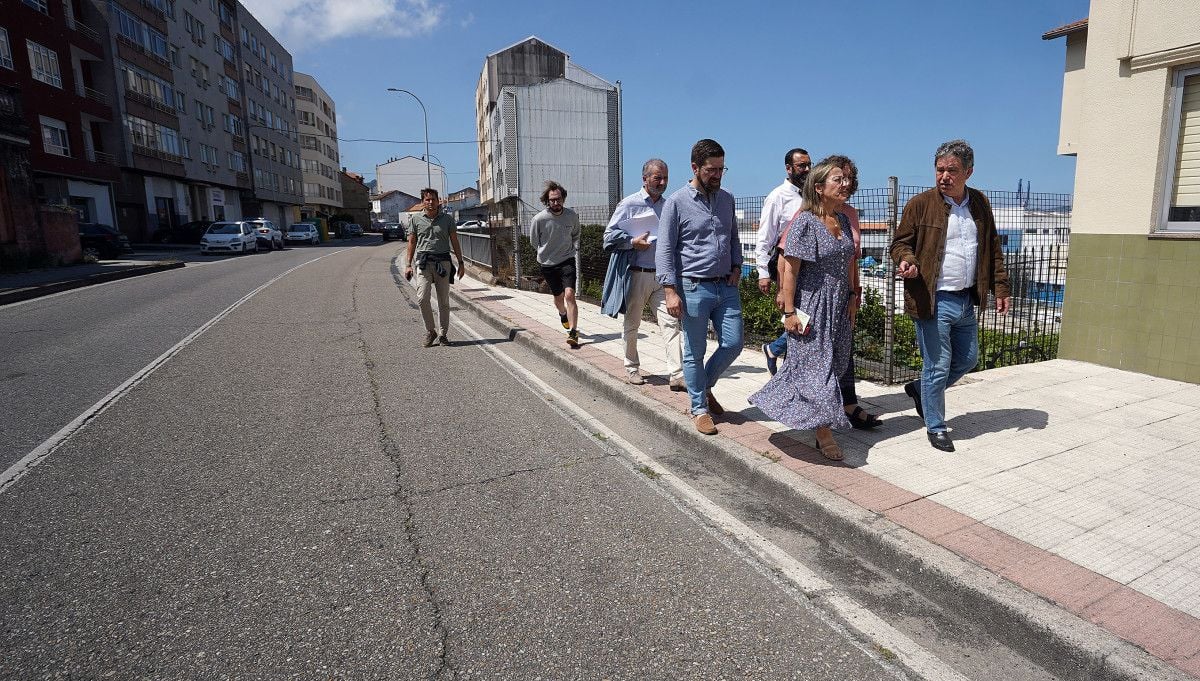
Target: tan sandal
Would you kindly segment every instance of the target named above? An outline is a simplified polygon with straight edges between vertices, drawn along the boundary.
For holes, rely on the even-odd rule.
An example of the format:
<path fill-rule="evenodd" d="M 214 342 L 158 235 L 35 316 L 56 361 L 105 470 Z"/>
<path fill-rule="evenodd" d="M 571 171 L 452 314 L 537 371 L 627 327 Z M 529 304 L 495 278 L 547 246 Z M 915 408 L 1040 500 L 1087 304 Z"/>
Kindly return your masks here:
<path fill-rule="evenodd" d="M 834 461 L 839 461 L 843 460 L 843 453 L 838 444 L 832 441 L 827 444 L 821 444 L 819 438 L 816 442 L 816 447 L 826 459 Z"/>

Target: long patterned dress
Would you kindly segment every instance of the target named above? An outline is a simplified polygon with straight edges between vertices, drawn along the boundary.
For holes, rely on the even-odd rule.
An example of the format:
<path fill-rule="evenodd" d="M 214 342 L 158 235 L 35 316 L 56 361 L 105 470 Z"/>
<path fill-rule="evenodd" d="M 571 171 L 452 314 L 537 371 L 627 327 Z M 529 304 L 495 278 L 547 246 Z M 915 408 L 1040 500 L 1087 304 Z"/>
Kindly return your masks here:
<path fill-rule="evenodd" d="M 809 332 L 804 335 L 789 334 L 787 353 L 779 372 L 748 400 L 772 419 L 792 429 L 805 430 L 825 426 L 841 430 L 850 426 L 844 411 L 838 379 L 845 369 L 851 353 L 852 335 L 848 308 L 850 300 L 849 268 L 856 252 L 848 221 L 840 212 L 836 214 L 841 226 L 842 238 L 835 238 L 826 228 L 821 219 L 810 211 L 801 211 L 793 220 L 784 247 L 787 256 L 799 258 L 802 263 L 797 279 L 794 308 L 811 316 Z"/>

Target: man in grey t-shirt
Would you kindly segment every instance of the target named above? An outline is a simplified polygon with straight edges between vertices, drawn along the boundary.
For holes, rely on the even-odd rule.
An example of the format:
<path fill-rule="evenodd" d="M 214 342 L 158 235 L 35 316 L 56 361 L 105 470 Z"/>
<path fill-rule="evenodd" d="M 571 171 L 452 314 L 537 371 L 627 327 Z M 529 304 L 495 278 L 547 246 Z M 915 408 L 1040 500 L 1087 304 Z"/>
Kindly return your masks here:
<path fill-rule="evenodd" d="M 409 225 L 405 277 L 411 280 L 415 272 L 420 278 L 417 284 L 418 301 L 426 330 L 423 346 L 429 347 L 437 343 L 449 347 L 448 333 L 450 309 L 449 296 L 449 286 L 453 279 L 455 270 L 451 262 L 451 246 L 458 259 L 458 273 L 464 273 L 464 261 L 456 227 L 453 218 L 440 210 L 439 194 L 435 189 L 427 188 L 421 191 L 423 211 L 411 217 Z M 439 310 L 440 333 L 435 330 L 430 294 L 432 290 L 436 290 Z"/>
<path fill-rule="evenodd" d="M 537 253 L 536 257 L 542 274 L 554 297 L 554 302 L 562 324 L 568 331 L 567 344 L 574 349 L 579 346 L 577 326 L 578 309 L 575 298 L 576 273 L 575 258 L 579 248 L 580 226 L 578 214 L 563 205 L 568 191 L 557 182 L 551 180 L 546 182 L 541 201 L 547 208 L 535 215 L 531 223 L 529 238 Z"/>

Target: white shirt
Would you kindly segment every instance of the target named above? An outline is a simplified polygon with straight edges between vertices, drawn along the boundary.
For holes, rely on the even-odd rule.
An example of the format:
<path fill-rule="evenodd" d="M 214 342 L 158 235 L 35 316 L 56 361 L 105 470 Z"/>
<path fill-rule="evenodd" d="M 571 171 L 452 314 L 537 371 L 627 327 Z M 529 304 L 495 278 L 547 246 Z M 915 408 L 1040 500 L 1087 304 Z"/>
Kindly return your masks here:
<path fill-rule="evenodd" d="M 969 209 L 969 192 L 965 192 L 961 203 L 956 203 L 949 197 L 943 194 L 943 199 L 950 207 L 947 229 L 945 252 L 936 288 L 943 291 L 955 291 L 971 287 L 975 282 L 978 247 L 977 227 Z"/>
<path fill-rule="evenodd" d="M 650 248 L 643 250 L 634 250 L 632 265 L 655 270 L 656 241 L 658 234 L 658 224 L 666 197 L 661 195 L 658 201 L 652 201 L 644 187 L 638 191 L 622 199 L 617 205 L 605 230 L 619 229 L 628 233 L 631 239 L 649 231 Z"/>
<path fill-rule="evenodd" d="M 801 206 L 803 201 L 799 188 L 786 179 L 782 184 L 771 191 L 765 199 L 761 213 L 759 226 L 756 237 L 756 265 L 759 279 L 769 279 L 768 263 L 773 249 L 777 245 L 783 229 L 792 219 Z"/>

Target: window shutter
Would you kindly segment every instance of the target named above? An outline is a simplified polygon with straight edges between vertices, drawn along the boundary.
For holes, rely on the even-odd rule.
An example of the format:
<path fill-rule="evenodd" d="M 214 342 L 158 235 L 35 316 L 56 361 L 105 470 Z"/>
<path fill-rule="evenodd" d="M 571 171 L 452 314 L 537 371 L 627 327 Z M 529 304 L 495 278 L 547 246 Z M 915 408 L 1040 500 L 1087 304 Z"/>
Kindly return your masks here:
<path fill-rule="evenodd" d="M 1171 204 L 1173 208 L 1178 207 L 1200 207 L 1200 73 L 1185 78 L 1180 113 L 1179 144 L 1175 172 L 1175 186 Z"/>

